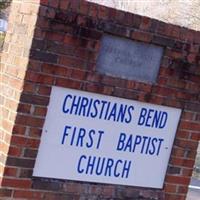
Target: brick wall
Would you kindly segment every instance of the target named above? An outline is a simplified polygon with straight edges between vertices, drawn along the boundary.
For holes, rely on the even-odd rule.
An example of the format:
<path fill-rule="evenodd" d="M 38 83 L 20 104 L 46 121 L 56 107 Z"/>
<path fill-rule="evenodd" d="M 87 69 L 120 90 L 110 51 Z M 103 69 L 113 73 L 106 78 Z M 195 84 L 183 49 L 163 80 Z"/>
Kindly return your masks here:
<path fill-rule="evenodd" d="M 0 98 L 1 114 L 0 143 L 1 147 L 0 162 L 1 185 L 0 194 L 0 199 L 82 199 L 124 199 L 185 200 L 194 162 L 200 133 L 200 33 L 195 31 L 165 23 L 145 17 L 140 16 L 97 5 L 81 0 L 72 1 L 68 0 L 14 0 L 12 4 L 8 31 L 5 41 L 1 64 L 1 85 Z M 164 188 L 160 190 L 156 189 L 142 188 L 102 184 L 87 183 L 72 181 L 32 177 L 32 173 L 49 100 L 52 85 L 83 90 L 108 95 L 179 108 L 183 110 L 168 167 Z M 158 78 L 156 84 L 150 84 L 102 75 L 96 72 L 96 62 L 102 36 L 106 33 L 164 47 L 164 55 L 161 62 Z"/>

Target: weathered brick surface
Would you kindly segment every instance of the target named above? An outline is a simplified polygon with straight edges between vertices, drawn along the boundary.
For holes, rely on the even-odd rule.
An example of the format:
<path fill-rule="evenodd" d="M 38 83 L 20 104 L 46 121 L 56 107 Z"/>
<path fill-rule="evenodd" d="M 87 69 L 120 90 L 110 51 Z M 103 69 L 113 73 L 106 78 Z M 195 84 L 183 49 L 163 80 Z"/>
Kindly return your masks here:
<path fill-rule="evenodd" d="M 74 1 L 70 0 L 13 0 L 9 22 L 9 28 L 5 40 L 1 63 L 0 100 L 1 115 L 0 138 L 0 166 L 1 180 L 0 199 L 71 199 L 77 200 L 90 199 L 107 199 L 130 200 L 134 199 L 147 200 L 184 200 L 187 192 L 187 187 L 189 183 L 196 153 L 197 145 L 200 138 L 200 55 L 200 33 L 195 31 L 165 23 L 148 18 L 97 5 L 81 0 Z M 41 178 L 32 178 L 32 172 L 40 139 L 52 85 L 82 90 L 162 105 L 179 108 L 183 111 L 171 155 L 163 189 L 159 190 L 146 188 L 139 188 L 115 185 L 99 184 Z M 102 75 L 96 72 L 96 62 L 99 51 L 101 37 L 106 33 L 164 47 L 164 54 L 162 59 L 159 73 L 156 84 L 150 84 Z"/>

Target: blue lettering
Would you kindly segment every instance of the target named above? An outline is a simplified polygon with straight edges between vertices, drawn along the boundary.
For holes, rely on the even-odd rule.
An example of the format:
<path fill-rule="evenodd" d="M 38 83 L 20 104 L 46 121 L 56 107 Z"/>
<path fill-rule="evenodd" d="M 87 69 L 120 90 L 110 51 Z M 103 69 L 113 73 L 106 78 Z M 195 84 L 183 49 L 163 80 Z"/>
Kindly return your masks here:
<path fill-rule="evenodd" d="M 101 159 L 101 157 L 99 157 L 98 160 L 97 164 L 96 173 L 97 175 L 101 175 L 103 172 L 104 165 L 105 161 L 105 158 Z M 101 161 L 102 159 L 102 163 Z"/>
<path fill-rule="evenodd" d="M 136 151 L 135 150 L 136 145 L 139 145 L 141 143 L 142 139 L 142 137 L 138 135 L 135 137 L 135 143 L 134 143 L 132 152 Z"/>
<path fill-rule="evenodd" d="M 104 119 L 107 120 L 108 115 L 109 111 L 108 113 L 110 106 L 111 103 L 109 101 L 108 103 L 105 115 Z"/>
<path fill-rule="evenodd" d="M 107 101 L 102 101 L 104 100 L 101 101 L 102 105 L 99 117 L 100 120 L 102 117 L 102 113 L 103 115 L 104 108 L 107 103 Z"/>
<path fill-rule="evenodd" d="M 90 143 L 88 141 L 86 144 L 87 147 L 89 148 L 93 146 L 93 139 L 92 135 L 94 135 L 95 134 L 95 130 L 90 130 L 88 134 L 89 135 Z"/>
<path fill-rule="evenodd" d="M 157 111 L 156 109 L 154 116 L 152 124 L 152 127 L 158 128 L 158 123 L 159 125 L 161 115 L 161 111 Z"/>
<path fill-rule="evenodd" d="M 102 136 L 104 133 L 104 131 L 97 131 L 99 132 L 99 136 L 97 144 L 96 149 L 99 149 L 100 144 Z"/>
<path fill-rule="evenodd" d="M 159 144 L 157 152 L 157 154 L 155 155 L 159 155 L 160 151 L 161 143 L 165 140 L 163 139 L 157 139 L 159 140 Z"/>
<path fill-rule="evenodd" d="M 124 178 L 125 175 L 125 178 L 128 178 L 129 173 L 131 165 L 131 161 L 127 162 L 129 161 L 125 160 L 124 167 L 123 166 L 122 176 L 120 177 Z"/>
<path fill-rule="evenodd" d="M 76 127 L 74 127 L 72 136 L 70 144 L 72 147 L 73 144 L 76 132 Z"/>
<path fill-rule="evenodd" d="M 124 120 L 127 108 L 127 105 L 123 106 L 125 105 L 121 104 L 120 107 L 117 118 L 117 122 L 118 121 L 124 122 Z"/>
<path fill-rule="evenodd" d="M 67 104 L 66 106 L 68 98 L 71 99 L 72 99 L 72 95 L 67 95 L 64 100 L 63 105 L 63 109 L 62 109 L 64 113 L 68 113 L 69 111 L 69 109 L 67 109 Z"/>
<path fill-rule="evenodd" d="M 110 175 L 111 177 L 111 172 L 113 164 L 114 164 L 114 160 L 110 158 L 108 158 L 106 167 L 104 176 L 107 176 L 107 172 L 109 177 Z"/>
<path fill-rule="evenodd" d="M 133 106 L 129 106 L 128 109 L 128 116 L 129 117 L 125 118 L 125 122 L 128 123 L 130 123 L 132 119 L 132 112 L 134 109 L 134 107 Z"/>
<path fill-rule="evenodd" d="M 152 149 L 149 150 L 149 154 L 152 155 L 155 153 L 156 147 L 155 149 L 155 144 L 153 143 L 157 142 L 157 138 L 153 138 L 151 142 L 152 146 Z"/>
<path fill-rule="evenodd" d="M 68 136 L 67 129 L 71 129 L 71 127 L 69 126 L 65 126 L 64 130 L 61 144 L 64 144 L 65 140 L 65 137 Z"/>
<path fill-rule="evenodd" d="M 86 131 L 84 128 L 80 128 L 77 140 L 76 146 L 79 146 L 79 141 L 80 143 L 81 148 L 83 145 L 83 138 L 85 137 Z"/>
<path fill-rule="evenodd" d="M 150 120 L 152 117 L 152 115 L 151 114 L 155 111 L 153 109 L 149 109 L 146 121 L 145 126 L 150 127 L 151 126 L 150 121 Z"/>
<path fill-rule="evenodd" d="M 93 160 L 91 156 L 89 156 L 89 157 L 86 170 L 86 174 L 89 174 L 87 173 L 92 174 L 93 173 L 93 169 L 95 164 L 96 157 L 94 155 Z M 89 171 L 90 169 L 90 173 Z"/>
<path fill-rule="evenodd" d="M 119 177 L 120 175 L 119 171 L 117 174 L 117 172 L 118 164 L 121 163 L 123 163 L 122 160 L 117 160 L 115 166 L 114 171 L 114 175 L 115 177 Z"/>
<path fill-rule="evenodd" d="M 124 148 L 124 143 L 126 138 L 126 134 L 124 133 L 120 133 L 119 140 L 118 141 L 117 150 L 120 151 Z"/>
<path fill-rule="evenodd" d="M 142 108 L 140 114 L 139 118 L 138 125 L 143 125 L 145 122 L 145 117 L 147 113 L 147 109 L 146 108 Z"/>
<path fill-rule="evenodd" d="M 144 141 L 143 142 L 142 148 L 141 149 L 141 153 L 143 153 L 146 141 L 148 138 L 147 136 L 143 136 Z M 151 137 L 149 137 L 149 140 L 151 140 Z"/>
<path fill-rule="evenodd" d="M 94 100 L 93 106 L 94 108 L 94 113 L 92 113 L 90 114 L 92 118 L 95 118 L 97 116 L 98 112 L 97 105 L 101 104 L 100 103 L 100 101 L 98 100 Z"/>
<path fill-rule="evenodd" d="M 76 115 L 78 111 L 79 105 L 81 100 L 81 96 L 80 98 L 79 96 L 77 100 L 76 96 L 74 96 L 73 101 L 71 105 L 71 107 L 70 114 L 74 113 Z M 72 110 L 76 109 L 75 110 L 75 111 Z"/>
<path fill-rule="evenodd" d="M 162 115 L 160 123 L 159 128 L 164 128 L 166 124 L 168 116 L 169 115 L 165 112 L 163 112 Z"/>
<path fill-rule="evenodd" d="M 124 150 L 125 151 L 126 151 L 128 147 L 129 150 L 127 151 L 131 152 L 132 142 L 132 137 L 134 136 L 130 135 L 125 147 Z"/>
<path fill-rule="evenodd" d="M 86 159 L 86 156 L 84 155 L 82 155 L 79 160 L 77 170 L 79 173 L 83 173 L 84 171 L 83 167 L 81 170 L 81 165 L 80 167 L 82 160 L 82 159 Z"/>
<path fill-rule="evenodd" d="M 111 111 L 108 117 L 108 120 L 110 120 L 112 116 L 114 122 L 115 120 L 116 122 L 116 113 L 117 109 L 116 111 L 117 107 L 117 103 L 116 102 L 113 106 Z"/>
<path fill-rule="evenodd" d="M 146 154 L 148 154 L 149 147 L 151 140 L 151 136 L 150 139 L 148 141 L 147 147 L 145 153 Z"/>
<path fill-rule="evenodd" d="M 89 102 L 88 98 L 84 97 L 83 97 L 81 101 L 80 107 L 78 115 L 80 115 L 85 116 L 86 114 L 86 107 L 87 107 Z"/>
<path fill-rule="evenodd" d="M 90 102 L 88 108 L 87 115 L 86 116 L 88 117 L 90 113 L 92 104 L 93 103 L 93 99 L 90 99 Z"/>

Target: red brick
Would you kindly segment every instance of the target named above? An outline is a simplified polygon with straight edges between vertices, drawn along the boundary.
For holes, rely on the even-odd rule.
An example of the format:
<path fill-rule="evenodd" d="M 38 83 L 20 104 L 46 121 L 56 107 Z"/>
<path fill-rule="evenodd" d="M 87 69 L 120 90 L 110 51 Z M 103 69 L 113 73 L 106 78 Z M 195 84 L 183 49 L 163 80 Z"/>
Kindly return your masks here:
<path fill-rule="evenodd" d="M 24 135 L 26 130 L 26 127 L 22 125 L 18 125 L 16 123 L 13 127 L 13 134 L 15 134 Z"/>
<path fill-rule="evenodd" d="M 122 187 L 120 192 L 115 186 L 98 186 L 90 184 L 69 183 L 56 180 L 48 180 L 33 179 L 31 185 L 33 189 L 25 188 L 28 184 L 21 185 L 17 182 L 7 184 L 10 189 L 2 192 L 3 196 L 22 199 L 55 199 L 90 198 L 91 194 L 85 194 L 86 189 L 94 194 L 103 198 L 118 198 L 129 199 L 148 198 L 174 200 L 183 200 L 187 191 L 199 139 L 199 127 L 198 123 L 200 118 L 199 111 L 200 74 L 198 52 L 199 54 L 199 36 L 197 32 L 144 17 L 102 6 L 85 1 L 44 0 L 38 1 L 31 0 L 25 4 L 19 3 L 13 3 L 15 13 L 11 15 L 11 19 L 19 24 L 9 21 L 10 31 L 7 35 L 1 69 L 4 73 L 2 78 L 4 96 L 0 100 L 5 107 L 3 111 L 3 129 L 0 133 L 0 137 L 5 139 L 0 148 L 6 155 L 9 145 L 3 145 L 12 141 L 7 156 L 3 156 L 2 160 L 8 162 L 4 175 L 12 177 L 12 181 L 28 180 L 32 175 L 32 171 L 39 144 L 52 86 L 57 85 L 62 87 L 83 90 L 130 99 L 137 99 L 155 104 L 180 108 L 183 110 L 180 124 L 178 128 L 168 168 L 164 190 L 157 190 L 128 187 Z M 162 46 L 164 47 L 164 53 L 157 81 L 154 85 L 147 83 L 142 83 L 134 80 L 130 81 L 96 73 L 96 60 L 100 50 L 102 32 L 117 35 L 122 35 L 127 38 Z M 34 32 L 34 39 L 32 45 L 31 26 L 34 17 L 32 15 L 36 10 L 37 2 L 42 5 Z M 186 67 L 183 63 L 179 62 L 180 58 L 189 63 Z M 4 173 L 1 165 L 0 173 Z M 31 44 L 31 51 L 29 56 L 29 48 Z M 28 58 L 20 58 L 21 55 Z M 16 175 L 19 179 L 13 179 Z M 17 118 L 15 113 L 17 108 Z"/>
<path fill-rule="evenodd" d="M 4 175 L 6 176 L 10 176 L 13 177 L 11 176 L 15 177 L 17 173 L 17 168 L 7 167 L 5 167 L 4 170 Z"/>
<path fill-rule="evenodd" d="M 188 185 L 190 182 L 190 178 L 189 177 L 185 177 L 177 176 L 167 175 L 166 179 L 166 183 L 177 184 Z"/>
<path fill-rule="evenodd" d="M 170 37 L 177 38 L 177 39 L 180 38 L 181 27 L 169 24 L 168 23 L 168 27 L 167 30 L 165 34 Z"/>
<path fill-rule="evenodd" d="M 31 81 L 36 83 L 51 84 L 53 83 L 54 79 L 52 76 L 44 75 L 46 74 L 41 74 L 29 71 L 26 73 L 25 81 L 26 80 Z"/>
<path fill-rule="evenodd" d="M 87 77 L 86 80 L 90 82 L 100 82 L 103 76 L 99 74 L 89 73 L 87 73 Z"/>
<path fill-rule="evenodd" d="M 98 13 L 98 18 L 103 19 L 108 19 L 108 9 L 107 8 L 103 6 L 99 6 Z"/>
<path fill-rule="evenodd" d="M 150 42 L 151 41 L 153 37 L 152 34 L 145 32 L 134 31 L 131 36 L 131 38 L 137 40 L 145 42 Z"/>
<path fill-rule="evenodd" d="M 193 120 L 194 119 L 194 115 L 196 115 L 192 112 L 189 112 L 186 111 L 182 112 L 182 119 L 185 120 Z"/>
<path fill-rule="evenodd" d="M 180 186 L 182 185 L 178 186 L 178 192 L 181 194 L 182 193 L 186 194 L 188 191 L 188 186 Z"/>
<path fill-rule="evenodd" d="M 22 145 L 23 147 L 27 147 L 36 148 L 39 146 L 39 140 L 37 139 L 33 139 L 25 137 L 17 136 L 13 136 L 11 142 L 13 145 L 21 146 Z"/>
<path fill-rule="evenodd" d="M 47 108 L 45 107 L 35 107 L 34 113 L 33 114 L 37 116 L 45 116 L 47 111 Z"/>
<path fill-rule="evenodd" d="M 190 64 L 191 63 L 195 64 L 197 60 L 197 54 L 193 53 L 191 53 L 187 56 L 187 60 Z"/>
<path fill-rule="evenodd" d="M 18 115 L 16 119 L 16 124 L 23 125 L 25 125 L 33 127 L 42 127 L 44 122 L 44 119 L 32 117 L 31 116 L 19 115 Z"/>
<path fill-rule="evenodd" d="M 30 128 L 29 135 L 30 137 L 39 138 L 41 137 L 42 129 L 36 128 L 32 128 L 34 127 Z"/>
<path fill-rule="evenodd" d="M 173 147 L 172 150 L 172 154 L 171 155 L 175 157 L 182 157 L 180 158 L 184 157 L 185 153 L 185 150 L 181 148 Z"/>
<path fill-rule="evenodd" d="M 165 192 L 174 193 L 176 193 L 177 189 L 177 185 L 169 184 L 165 184 L 164 188 Z"/>
<path fill-rule="evenodd" d="M 31 181 L 29 180 L 16 179 L 12 179 L 4 178 L 2 182 L 2 186 L 7 187 L 22 188 L 27 188 L 27 189 L 31 187 Z"/>
<path fill-rule="evenodd" d="M 194 159 L 192 160 L 187 159 L 175 158 L 171 158 L 170 163 L 175 166 L 189 167 L 192 168 L 194 164 L 195 160 Z"/>
<path fill-rule="evenodd" d="M 59 63 L 60 64 L 67 67 L 83 68 L 85 68 L 85 66 L 84 61 L 80 59 L 67 56 L 60 56 Z"/>
<path fill-rule="evenodd" d="M 158 94 L 162 96 L 168 96 L 169 98 L 169 96 L 173 97 L 174 96 L 175 97 L 177 92 L 178 91 L 172 88 L 171 88 L 167 87 L 169 88 L 165 87 L 156 86 L 154 87 L 153 88 L 152 93 L 154 93 Z"/>
<path fill-rule="evenodd" d="M 98 14 L 98 6 L 99 8 L 98 4 L 91 4 L 89 8 L 89 10 L 88 15 L 94 18 L 97 18 Z"/>
<path fill-rule="evenodd" d="M 191 177 L 191 176 L 193 172 L 193 168 L 189 169 L 182 169 L 182 175 L 184 176 Z"/>
<path fill-rule="evenodd" d="M 42 5 L 46 5 L 47 7 L 48 3 L 48 0 L 40 0 L 40 4 Z"/>
<path fill-rule="evenodd" d="M 48 97 L 36 95 L 28 94 L 22 94 L 20 100 L 22 103 L 25 103 L 39 105 L 48 105 L 49 99 Z"/>
<path fill-rule="evenodd" d="M 195 131 L 199 131 L 200 129 L 200 125 L 197 121 L 197 124 L 196 122 L 186 121 L 181 121 L 180 126 L 179 125 L 180 129 L 192 130 Z"/>
<path fill-rule="evenodd" d="M 151 26 L 152 22 L 152 19 L 151 19 L 147 17 L 143 16 L 142 19 L 142 21 L 140 25 L 140 29 L 145 30 L 149 30 Z"/>
<path fill-rule="evenodd" d="M 173 59 L 183 59 L 184 57 L 184 56 L 183 52 L 179 51 L 175 51 L 169 50 L 167 48 L 166 53 L 165 55 Z"/>
<path fill-rule="evenodd" d="M 56 79 L 56 86 L 67 87 L 76 89 L 80 89 L 81 85 L 81 82 L 73 80 L 68 79 L 64 79 L 58 78 L 60 79 Z"/>
<path fill-rule="evenodd" d="M 22 148 L 20 147 L 10 146 L 8 153 L 8 155 L 13 156 L 19 157 L 20 156 L 22 152 Z"/>
<path fill-rule="evenodd" d="M 200 141 L 200 136 L 199 132 L 191 132 L 191 136 L 190 139 L 198 141 Z"/>
<path fill-rule="evenodd" d="M 44 96 L 42 95 L 46 96 L 50 96 L 51 88 L 52 87 L 40 85 L 38 88 L 38 94 Z"/>
<path fill-rule="evenodd" d="M 175 138 L 175 145 L 182 148 L 196 149 L 198 145 L 198 141 L 187 140 L 179 139 Z"/>
<path fill-rule="evenodd" d="M 165 200 L 185 200 L 186 196 L 181 194 L 182 195 L 172 194 L 166 194 L 165 196 Z"/>
<path fill-rule="evenodd" d="M 18 112 L 23 113 L 30 113 L 31 105 L 25 104 L 19 104 L 17 110 Z"/>
<path fill-rule="evenodd" d="M 64 34 L 51 32 L 47 32 L 46 35 L 46 39 L 54 41 L 62 42 L 64 39 Z"/>
<path fill-rule="evenodd" d="M 89 2 L 82 0 L 81 0 L 80 5 L 80 13 L 83 14 L 88 14 L 90 5 Z"/>
<path fill-rule="evenodd" d="M 36 90 L 36 86 L 31 83 L 26 81 L 23 88 L 23 90 L 26 94 L 27 92 L 30 93 L 34 93 Z"/>
<path fill-rule="evenodd" d="M 59 2 L 59 8 L 62 10 L 67 10 L 70 2 L 71 1 L 61 0 Z"/>
<path fill-rule="evenodd" d="M 42 72 L 54 75 L 64 76 L 65 77 L 69 77 L 71 74 L 71 69 L 65 68 L 67 67 L 62 67 L 55 65 L 47 64 L 43 64 L 41 67 Z"/>
<path fill-rule="evenodd" d="M 49 0 L 49 6 L 54 8 L 58 8 L 59 4 L 59 0 Z"/>
<path fill-rule="evenodd" d="M 0 197 L 5 197 L 3 198 L 7 197 L 11 197 L 12 193 L 12 190 L 10 189 L 0 188 Z M 1 180 L 0 178 L 0 182 L 1 184 Z"/>
<path fill-rule="evenodd" d="M 79 12 L 80 2 L 80 0 L 75 0 L 77 1 L 70 1 L 69 6 L 69 10 L 70 10 L 74 12 Z"/>
<path fill-rule="evenodd" d="M 189 139 L 190 135 L 190 132 L 189 131 L 179 130 L 177 132 L 177 138 L 188 139 Z"/>
<path fill-rule="evenodd" d="M 13 196 L 14 198 L 18 198 L 33 199 L 38 199 L 36 200 L 42 199 L 43 193 L 41 192 L 31 191 L 19 190 L 15 190 Z"/>
<path fill-rule="evenodd" d="M 72 45 L 77 46 L 78 42 L 79 44 L 79 39 L 76 37 L 71 36 L 69 35 L 65 35 L 64 42 L 64 43 L 68 45 Z"/>
<path fill-rule="evenodd" d="M 83 80 L 85 79 L 86 73 L 85 71 L 79 70 L 75 69 L 77 70 L 73 70 L 71 76 L 72 79 Z"/>

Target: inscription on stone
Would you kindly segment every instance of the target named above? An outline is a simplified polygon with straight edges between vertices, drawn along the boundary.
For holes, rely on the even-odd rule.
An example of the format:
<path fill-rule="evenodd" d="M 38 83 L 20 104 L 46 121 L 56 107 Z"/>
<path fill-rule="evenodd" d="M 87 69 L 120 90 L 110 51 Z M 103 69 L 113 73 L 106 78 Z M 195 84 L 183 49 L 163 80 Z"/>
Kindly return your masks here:
<path fill-rule="evenodd" d="M 159 70 L 160 63 L 163 52 L 163 48 L 155 45 L 132 41 L 127 39 L 109 35 L 104 35 L 103 40 L 102 38 L 100 52 L 97 62 L 97 69 L 100 73 L 108 75 L 122 78 L 132 80 L 136 80 L 146 82 L 152 82 L 152 83 L 156 82 L 157 75 Z"/>

